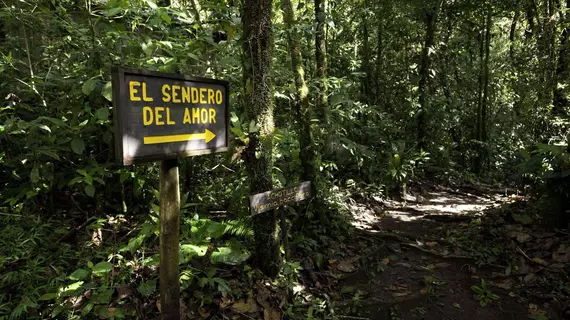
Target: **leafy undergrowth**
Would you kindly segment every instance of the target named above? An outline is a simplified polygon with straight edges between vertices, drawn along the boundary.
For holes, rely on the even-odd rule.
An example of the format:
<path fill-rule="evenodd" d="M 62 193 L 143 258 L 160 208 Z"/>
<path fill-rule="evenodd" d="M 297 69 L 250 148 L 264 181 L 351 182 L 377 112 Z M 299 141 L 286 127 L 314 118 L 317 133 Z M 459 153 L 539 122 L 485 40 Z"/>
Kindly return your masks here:
<path fill-rule="evenodd" d="M 526 201 L 495 195 L 475 196 L 471 194 L 430 191 L 424 193 L 411 191 L 406 203 L 373 198 L 367 205 L 352 202 L 355 229 L 331 238 L 330 231 L 313 225 L 300 232 L 292 232 L 291 245 L 292 257 L 284 263 L 281 274 L 273 281 L 264 277 L 250 265 L 252 233 L 248 220 L 211 220 L 185 214 L 181 221 L 180 271 L 182 319 L 340 319 L 350 317 L 365 319 L 565 319 L 568 315 L 570 256 L 570 235 L 565 231 L 540 227 L 535 220 L 538 216 Z M 2 250 L 0 288 L 0 314 L 2 319 L 85 319 L 158 318 L 160 313 L 158 290 L 158 220 L 152 213 L 144 222 L 138 223 L 119 216 L 96 220 L 72 229 L 63 227 L 65 221 L 15 216 L 0 216 L 1 246 Z"/>
<path fill-rule="evenodd" d="M 0 319 L 43 319 L 47 318 L 70 319 L 152 319 L 160 317 L 160 309 L 158 269 L 159 265 L 158 244 L 159 224 L 155 214 L 150 214 L 144 222 L 130 221 L 121 215 L 99 219 L 92 218 L 75 228 L 63 227 L 73 225 L 73 221 L 51 220 L 13 215 L 0 215 L 1 251 L 0 267 L 3 271 L 0 279 L 0 311 Z M 324 255 L 316 254 L 311 258 L 303 259 L 295 257 L 284 263 L 281 274 L 271 281 L 250 266 L 252 232 L 249 219 L 216 221 L 186 214 L 181 219 L 180 254 L 181 313 L 183 319 L 280 319 L 284 317 L 304 319 L 325 318 L 330 307 L 325 297 L 308 293 L 306 283 L 312 283 L 314 273 L 305 273 L 302 269 L 324 264 Z M 315 240 L 300 233 L 291 238 L 296 252 L 318 252 L 318 238 L 326 239 L 331 235 L 315 229 Z"/>

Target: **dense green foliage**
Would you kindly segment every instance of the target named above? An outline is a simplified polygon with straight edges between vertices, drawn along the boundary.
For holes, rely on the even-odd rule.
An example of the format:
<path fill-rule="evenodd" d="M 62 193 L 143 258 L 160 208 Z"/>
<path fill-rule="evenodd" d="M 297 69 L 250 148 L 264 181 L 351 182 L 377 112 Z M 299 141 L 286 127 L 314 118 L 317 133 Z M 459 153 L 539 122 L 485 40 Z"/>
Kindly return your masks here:
<path fill-rule="evenodd" d="M 256 245 L 247 203 L 251 182 L 260 189 L 287 186 L 313 176 L 319 198 L 287 217 L 299 231 L 290 236 L 297 250 L 307 255 L 326 241 L 332 230 L 343 230 L 343 190 L 371 194 L 398 195 L 415 178 L 481 180 L 503 185 L 530 186 L 541 201 L 545 219 L 563 227 L 570 221 L 570 116 L 569 2 L 549 0 L 501 1 L 448 0 L 444 1 L 347 0 L 292 1 L 292 16 L 284 20 L 281 1 L 271 1 L 273 43 L 263 60 L 243 56 L 242 3 L 231 0 L 87 0 L 83 1 L 7 0 L 0 4 L 0 177 L 0 318 L 46 318 L 51 314 L 73 319 L 89 315 L 124 317 L 156 311 L 156 306 L 142 302 L 155 296 L 157 256 L 158 167 L 155 163 L 123 167 L 114 160 L 110 69 L 116 65 L 230 80 L 232 148 L 230 153 L 182 160 L 181 288 L 193 288 L 192 298 L 209 305 L 214 295 L 231 290 L 218 267 L 246 262 Z M 247 83 L 257 69 L 272 72 L 264 101 L 258 101 L 260 89 Z M 287 279 L 298 265 L 285 263 L 280 279 Z M 258 163 L 270 176 L 255 177 Z M 270 69 L 261 68 L 258 63 L 272 64 Z M 299 50 L 290 50 L 293 38 Z"/>

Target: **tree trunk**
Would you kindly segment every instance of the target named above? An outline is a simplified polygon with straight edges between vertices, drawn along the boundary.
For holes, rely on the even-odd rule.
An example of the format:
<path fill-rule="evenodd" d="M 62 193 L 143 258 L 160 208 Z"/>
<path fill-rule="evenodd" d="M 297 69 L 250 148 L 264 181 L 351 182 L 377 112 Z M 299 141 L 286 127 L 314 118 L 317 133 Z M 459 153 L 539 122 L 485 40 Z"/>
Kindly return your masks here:
<path fill-rule="evenodd" d="M 418 113 L 417 127 L 418 137 L 418 143 L 419 149 L 425 149 L 426 145 L 427 119 L 428 107 L 428 90 L 430 59 L 430 51 L 434 44 L 435 31 L 438 7 L 438 5 L 434 5 L 427 9 L 425 15 L 425 20 L 426 32 L 424 44 L 421 55 L 419 74 L 420 74 L 419 89 L 419 99 L 420 109 Z"/>
<path fill-rule="evenodd" d="M 384 49 L 383 38 L 383 32 L 384 27 L 383 14 L 382 10 L 379 10 L 378 15 L 379 19 L 378 23 L 377 36 L 377 50 L 376 59 L 375 82 L 375 89 L 374 91 L 376 96 L 375 102 L 380 105 L 384 93 L 382 87 L 383 87 L 382 80 L 383 58 L 384 60 L 383 53 Z"/>
<path fill-rule="evenodd" d="M 487 115 L 489 99 L 489 78 L 490 72 L 489 68 L 490 56 L 491 38 L 492 18 L 491 8 L 489 8 L 487 14 L 486 26 L 485 41 L 485 51 L 484 74 L 484 85 L 481 118 L 481 141 L 487 142 L 488 138 L 487 133 L 487 128 L 486 124 L 487 120 Z"/>
<path fill-rule="evenodd" d="M 300 127 L 299 137 L 300 149 L 300 158 L 303 169 L 303 180 L 307 181 L 311 181 L 313 186 L 315 185 L 315 179 L 317 174 L 317 170 L 315 160 L 315 151 L 313 145 L 313 138 L 311 130 L 311 113 L 309 101 L 309 90 L 305 82 L 303 64 L 301 52 L 300 36 L 295 18 L 295 13 L 290 0 L 281 0 L 281 4 L 286 27 L 289 31 L 288 36 L 288 45 L 291 56 L 291 65 L 294 76 L 294 80 L 296 89 L 296 111 Z"/>
<path fill-rule="evenodd" d="M 567 84 L 570 80 L 570 42 L 569 38 L 570 18 L 570 12 L 566 12 L 563 23 L 564 23 L 564 28 L 562 33 L 560 36 L 560 46 L 558 59 L 556 69 L 556 85 L 554 93 L 554 104 L 553 113 L 556 115 L 563 115 L 566 109 L 570 107 L 569 102 L 565 95 L 565 91 L 557 84 Z M 566 0 L 566 9 L 570 9 L 570 0 Z"/>
<path fill-rule="evenodd" d="M 481 31 L 478 37 L 479 43 L 479 66 L 478 89 L 478 105 L 477 110 L 476 133 L 476 141 L 483 141 L 483 127 L 482 114 L 484 95 L 484 76 L 485 64 L 484 60 L 485 48 L 485 42 L 484 38 L 485 30 L 485 24 L 483 24 Z M 479 171 L 478 169 L 475 171 Z"/>
<path fill-rule="evenodd" d="M 365 12 L 362 16 L 362 26 L 363 48 L 363 58 L 361 67 L 363 72 L 365 76 L 363 83 L 363 94 L 365 102 L 369 104 L 373 101 L 372 86 L 372 70 L 370 64 L 370 49 L 369 40 L 368 17 L 368 1 L 365 1 Z"/>
<path fill-rule="evenodd" d="M 244 98 L 245 112 L 248 121 L 254 121 L 260 128 L 258 132 L 250 134 L 250 141 L 244 154 L 244 158 L 251 183 L 251 193 L 267 192 L 273 188 L 272 177 L 273 160 L 272 155 L 274 127 L 273 116 L 274 105 L 272 95 L 271 70 L 272 48 L 272 24 L 271 20 L 272 0 L 244 0 L 242 16 L 243 26 L 243 70 L 245 90 Z M 253 221 L 255 248 L 255 255 L 254 264 L 268 276 L 274 277 L 279 273 L 280 267 L 279 239 L 276 221 L 276 212 L 273 210 L 268 212 L 254 216 Z"/>
<path fill-rule="evenodd" d="M 518 8 L 517 8 L 511 23 L 509 38 L 510 42 L 509 43 L 509 49 L 511 62 L 514 63 L 514 57 L 515 59 L 514 52 L 514 48 L 516 37 L 516 31 L 518 20 L 520 17 L 520 12 Z"/>
<path fill-rule="evenodd" d="M 317 27 L 315 37 L 316 74 L 318 91 L 316 105 L 320 115 L 320 119 L 323 126 L 327 128 L 329 121 L 329 116 L 327 96 L 327 68 L 326 45 L 325 22 L 326 14 L 325 10 L 326 4 L 326 0 L 314 0 L 315 12 L 315 16 Z"/>

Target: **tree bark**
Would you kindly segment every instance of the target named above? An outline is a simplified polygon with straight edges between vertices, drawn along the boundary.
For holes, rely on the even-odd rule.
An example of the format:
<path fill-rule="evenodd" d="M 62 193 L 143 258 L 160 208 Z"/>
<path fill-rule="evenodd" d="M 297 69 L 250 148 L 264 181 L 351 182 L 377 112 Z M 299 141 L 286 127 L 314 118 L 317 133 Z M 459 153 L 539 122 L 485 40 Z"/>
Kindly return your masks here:
<path fill-rule="evenodd" d="M 514 52 L 514 48 L 516 37 L 516 31 L 518 20 L 520 17 L 520 10 L 517 8 L 514 14 L 511 24 L 509 38 L 510 42 L 509 43 L 509 49 L 511 61 L 514 63 L 514 57 L 515 59 Z"/>
<path fill-rule="evenodd" d="M 563 115 L 565 112 L 570 106 L 569 102 L 565 95 L 565 91 L 557 84 L 565 84 L 569 82 L 570 78 L 570 41 L 569 37 L 570 19 L 570 12 L 566 12 L 563 23 L 564 23 L 563 30 L 559 38 L 560 44 L 559 54 L 556 69 L 556 84 L 554 94 L 554 98 L 553 105 L 554 103 L 553 113 L 556 115 Z M 566 0 L 566 9 L 570 9 L 570 0 Z"/>
<path fill-rule="evenodd" d="M 488 138 L 487 133 L 487 125 L 486 127 L 489 98 L 489 82 L 490 72 L 489 68 L 490 58 L 491 36 L 492 22 L 492 17 L 491 8 L 489 8 L 487 14 L 486 24 L 485 41 L 485 51 L 484 74 L 484 85 L 482 106 L 481 121 L 481 141 L 487 142 Z"/>
<path fill-rule="evenodd" d="M 303 169 L 303 180 L 307 181 L 311 181 L 313 186 L 317 174 L 317 170 L 315 160 L 316 157 L 313 145 L 313 137 L 311 129 L 311 111 L 309 101 L 309 90 L 305 81 L 302 56 L 301 51 L 300 36 L 295 18 L 295 13 L 292 5 L 291 0 L 281 0 L 281 6 L 283 11 L 284 21 L 287 29 L 289 30 L 288 35 L 288 45 L 291 58 L 291 65 L 294 76 L 294 80 L 296 89 L 296 111 L 300 127 L 299 137 L 300 149 L 300 158 Z"/>
<path fill-rule="evenodd" d="M 434 44 L 435 31 L 436 27 L 437 13 L 439 9 L 439 5 L 437 4 L 426 9 L 425 16 L 425 20 L 426 32 L 424 44 L 421 55 L 419 74 L 420 74 L 419 89 L 419 99 L 420 109 L 418 115 L 417 125 L 418 139 L 418 143 L 419 149 L 425 149 L 426 145 L 427 122 L 428 104 L 428 96 L 430 57 L 430 50 Z"/>
<path fill-rule="evenodd" d="M 369 40 L 368 17 L 368 1 L 365 1 L 365 12 L 362 16 L 362 28 L 363 50 L 362 71 L 365 76 L 363 83 L 363 95 L 367 104 L 369 104 L 373 101 L 372 84 L 372 70 L 370 64 L 370 47 Z"/>
<path fill-rule="evenodd" d="M 273 160 L 272 156 L 274 128 L 273 113 L 274 106 L 272 94 L 271 72 L 272 46 L 272 24 L 271 20 L 272 0 L 244 0 L 242 16 L 243 26 L 243 72 L 245 85 L 244 104 L 246 108 L 246 118 L 250 121 L 254 121 L 260 128 L 258 132 L 249 134 L 250 140 L 244 155 L 245 161 L 251 184 L 251 193 L 258 193 L 268 191 L 273 188 L 272 176 Z M 253 221 L 255 248 L 254 264 L 269 277 L 274 277 L 279 273 L 280 265 L 279 238 L 276 221 L 276 212 L 274 210 L 254 216 Z"/>
<path fill-rule="evenodd" d="M 327 128 L 329 121 L 329 116 L 327 96 L 327 68 L 325 24 L 326 12 L 325 10 L 326 6 L 326 0 L 314 0 L 315 12 L 315 18 L 317 25 L 315 36 L 315 47 L 316 67 L 317 89 L 318 87 L 316 105 L 320 115 L 320 119 L 323 126 Z"/>
<path fill-rule="evenodd" d="M 383 90 L 382 76 L 383 62 L 384 45 L 383 40 L 384 26 L 382 6 L 378 13 L 379 21 L 378 20 L 377 39 L 376 67 L 375 74 L 375 89 L 374 91 L 376 96 L 375 99 L 376 103 L 379 104 L 382 102 L 382 98 L 384 93 Z"/>
<path fill-rule="evenodd" d="M 485 48 L 485 40 L 484 36 L 485 32 L 485 24 L 483 24 L 481 31 L 478 37 L 479 43 L 479 66 L 478 89 L 478 105 L 477 110 L 476 133 L 476 141 L 483 141 L 483 127 L 482 114 L 484 95 L 484 76 L 485 64 L 484 60 Z"/>

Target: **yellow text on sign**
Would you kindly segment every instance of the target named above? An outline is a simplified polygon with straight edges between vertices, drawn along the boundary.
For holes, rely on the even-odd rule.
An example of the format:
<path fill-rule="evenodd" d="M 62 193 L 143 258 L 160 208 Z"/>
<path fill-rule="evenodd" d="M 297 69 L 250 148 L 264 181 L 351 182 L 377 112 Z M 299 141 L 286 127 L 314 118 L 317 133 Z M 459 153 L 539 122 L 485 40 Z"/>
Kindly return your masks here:
<path fill-rule="evenodd" d="M 169 107 L 156 106 L 156 107 L 145 106 L 142 110 L 143 123 L 145 126 L 154 125 L 160 126 L 167 125 L 175 125 L 176 121 L 172 117 L 171 108 Z M 182 122 L 184 124 L 216 124 L 216 110 L 213 108 L 185 108 L 184 115 Z"/>
<path fill-rule="evenodd" d="M 131 101 L 141 101 L 141 96 L 137 94 L 139 94 L 139 89 L 141 90 L 142 96 L 142 101 L 148 102 L 152 102 L 153 98 L 147 96 L 147 89 L 145 81 L 141 83 L 136 81 L 130 81 L 129 84 L 129 96 Z"/>
<path fill-rule="evenodd" d="M 168 103 L 189 103 L 198 104 L 221 105 L 223 102 L 223 92 L 220 90 L 216 90 L 209 88 L 200 88 L 165 84 L 161 87 L 162 97 L 162 101 Z"/>
<path fill-rule="evenodd" d="M 160 107 L 162 106 L 153 107 L 145 106 L 143 109 L 143 123 L 145 126 L 152 125 L 162 126 L 163 125 L 174 125 L 177 123 L 171 119 L 171 113 L 169 107 Z"/>

